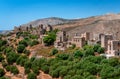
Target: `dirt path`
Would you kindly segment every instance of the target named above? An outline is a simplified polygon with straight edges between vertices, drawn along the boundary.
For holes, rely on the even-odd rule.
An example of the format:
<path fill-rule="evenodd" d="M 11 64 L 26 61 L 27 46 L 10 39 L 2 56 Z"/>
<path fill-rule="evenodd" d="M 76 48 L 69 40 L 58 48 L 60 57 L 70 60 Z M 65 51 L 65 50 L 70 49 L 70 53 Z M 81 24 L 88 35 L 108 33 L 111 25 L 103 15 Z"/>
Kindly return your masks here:
<path fill-rule="evenodd" d="M 39 75 L 38 79 L 51 79 L 53 78 L 49 75 L 44 73 L 45 72 L 40 71 L 40 75 Z"/>

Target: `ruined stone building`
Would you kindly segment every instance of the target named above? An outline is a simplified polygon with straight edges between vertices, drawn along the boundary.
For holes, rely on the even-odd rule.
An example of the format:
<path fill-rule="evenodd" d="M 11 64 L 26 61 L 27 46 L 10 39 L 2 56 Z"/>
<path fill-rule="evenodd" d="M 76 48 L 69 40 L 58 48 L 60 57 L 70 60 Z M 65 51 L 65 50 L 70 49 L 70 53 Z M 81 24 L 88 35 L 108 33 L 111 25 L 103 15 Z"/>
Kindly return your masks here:
<path fill-rule="evenodd" d="M 45 28 L 44 29 L 42 24 L 38 26 L 37 26 L 30 31 L 32 35 L 33 34 L 38 35 L 38 36 L 43 35 L 44 35 L 46 31 Z"/>
<path fill-rule="evenodd" d="M 51 25 L 47 24 L 46 25 L 40 24 L 39 26 L 35 26 L 35 27 L 30 24 L 29 26 L 24 26 L 14 27 L 14 32 L 17 32 L 15 33 L 20 32 L 29 31 L 30 33 L 38 35 L 42 35 L 45 34 L 46 31 L 52 31 L 53 29 Z"/>
<path fill-rule="evenodd" d="M 107 51 L 108 43 L 109 40 L 113 40 L 113 35 L 109 34 L 101 34 L 100 38 L 101 38 L 100 42 L 101 40 L 101 47 L 104 47 Z"/>
<path fill-rule="evenodd" d="M 114 56 L 120 56 L 120 41 L 118 40 L 109 40 L 108 43 L 108 47 L 107 54 Z"/>
<path fill-rule="evenodd" d="M 30 33 L 31 29 L 31 28 L 27 26 L 22 26 L 16 27 L 15 25 L 14 29 L 14 33 L 23 32 L 29 31 Z"/>
<path fill-rule="evenodd" d="M 61 31 L 57 33 L 56 41 L 61 42 L 66 42 L 67 40 L 66 36 L 66 32 L 65 31 Z"/>
<path fill-rule="evenodd" d="M 47 35 L 43 34 L 45 35 L 40 35 L 40 38 L 38 40 L 40 44 L 45 45 L 43 40 L 45 36 L 49 36 Z"/>
<path fill-rule="evenodd" d="M 72 39 L 71 43 L 76 45 L 76 47 L 80 47 L 81 48 L 85 45 L 88 40 L 90 40 L 90 33 L 88 32 L 86 32 L 80 35 L 76 34 L 75 35 Z"/>
<path fill-rule="evenodd" d="M 76 47 L 78 47 L 82 48 L 86 43 L 87 42 L 90 40 L 90 33 L 88 32 L 84 32 L 86 33 L 80 34 L 82 35 L 76 34 L 75 35 L 72 39 L 71 43 L 76 45 Z"/>
<path fill-rule="evenodd" d="M 84 37 L 78 36 L 74 36 L 72 41 L 71 42 L 71 43 L 76 45 L 76 47 L 78 47 L 82 48 L 85 44 L 86 42 Z"/>
<path fill-rule="evenodd" d="M 105 35 L 105 34 L 102 33 L 98 34 L 94 34 L 93 32 L 92 37 L 90 34 L 90 38 L 91 39 L 87 40 L 87 44 L 89 45 L 93 45 L 100 44 L 101 45 L 101 37 Z M 102 44 L 104 43 L 102 40 L 103 43 Z"/>
<path fill-rule="evenodd" d="M 54 47 L 58 49 L 59 50 L 65 50 L 67 43 L 67 36 L 65 31 L 59 31 L 57 34 L 56 40 L 54 44 Z"/>
<path fill-rule="evenodd" d="M 54 44 L 55 48 L 60 49 L 58 50 L 68 48 L 71 46 L 73 45 L 71 44 L 75 44 L 76 46 L 77 47 L 83 48 L 82 47 L 86 44 L 86 40 L 87 42 L 90 38 L 90 33 L 87 32 L 81 35 L 77 34 L 77 33 L 70 39 L 69 40 L 69 35 L 68 37 L 65 31 L 61 31 L 57 33 L 57 35 L 56 42 Z"/>
<path fill-rule="evenodd" d="M 49 32 L 53 30 L 52 26 L 48 24 L 46 28 L 46 32 L 47 31 Z"/>
<path fill-rule="evenodd" d="M 43 35 L 47 32 L 49 32 L 53 30 L 52 26 L 50 25 L 44 25 L 42 24 L 36 27 L 37 32 L 38 30 L 38 35 Z"/>
<path fill-rule="evenodd" d="M 14 33 L 23 32 L 29 32 L 34 35 L 36 35 L 40 38 L 38 38 L 39 43 L 44 45 L 43 40 L 43 39 L 46 35 L 46 32 L 49 32 L 53 30 L 52 26 L 48 24 L 43 24 L 45 25 L 41 24 L 39 26 L 35 26 L 35 27 L 30 24 L 29 26 L 26 26 L 14 27 Z"/>
<path fill-rule="evenodd" d="M 90 33 L 88 32 L 84 32 L 86 33 L 81 34 L 81 37 L 84 37 L 86 41 L 89 40 L 90 40 Z"/>
<path fill-rule="evenodd" d="M 47 32 L 49 32 L 53 30 L 52 26 L 48 25 L 44 27 L 44 25 L 40 24 L 42 25 L 39 25 L 37 29 L 38 31 L 38 33 L 39 39 L 38 39 L 40 43 L 44 45 L 43 38 L 48 35 L 44 34 Z"/>
<path fill-rule="evenodd" d="M 97 44 L 97 41 L 93 39 L 94 40 L 89 40 L 88 39 L 87 44 L 92 46 Z"/>

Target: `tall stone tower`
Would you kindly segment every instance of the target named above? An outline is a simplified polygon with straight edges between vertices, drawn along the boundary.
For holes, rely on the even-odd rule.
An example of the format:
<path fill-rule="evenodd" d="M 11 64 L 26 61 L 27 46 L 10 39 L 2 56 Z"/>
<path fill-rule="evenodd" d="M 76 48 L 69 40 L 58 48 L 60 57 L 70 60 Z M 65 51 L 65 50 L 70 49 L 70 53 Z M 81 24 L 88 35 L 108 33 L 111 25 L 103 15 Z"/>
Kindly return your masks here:
<path fill-rule="evenodd" d="M 104 47 L 107 51 L 108 44 L 108 40 L 113 40 L 113 35 L 109 34 L 102 34 L 100 38 L 101 38 L 101 47 Z"/>
<path fill-rule="evenodd" d="M 66 32 L 65 31 L 61 31 L 57 33 L 56 42 L 63 42 L 67 41 L 66 34 Z"/>

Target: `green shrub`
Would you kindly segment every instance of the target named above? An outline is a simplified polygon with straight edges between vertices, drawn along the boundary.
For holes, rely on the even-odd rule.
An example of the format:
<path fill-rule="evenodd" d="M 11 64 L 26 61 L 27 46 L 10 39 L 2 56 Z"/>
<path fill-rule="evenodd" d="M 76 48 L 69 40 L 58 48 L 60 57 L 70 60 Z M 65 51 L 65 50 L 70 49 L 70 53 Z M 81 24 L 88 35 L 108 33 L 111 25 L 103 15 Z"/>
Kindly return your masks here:
<path fill-rule="evenodd" d="M 38 39 L 38 37 L 39 36 L 35 35 L 30 34 L 29 37 L 32 39 Z"/>
<path fill-rule="evenodd" d="M 3 59 L 4 61 L 4 56 L 0 53 L 0 63 Z"/>
<path fill-rule="evenodd" d="M 41 69 L 43 72 L 48 74 L 49 72 L 49 66 L 45 65 L 44 64 L 41 68 Z"/>
<path fill-rule="evenodd" d="M 66 77 L 65 75 L 63 79 L 71 79 L 72 76 L 70 75 L 66 75 Z"/>
<path fill-rule="evenodd" d="M 10 71 L 11 67 L 12 66 L 8 65 L 5 67 L 6 71 Z"/>
<path fill-rule="evenodd" d="M 75 44 L 72 44 L 71 48 L 73 49 L 77 46 Z"/>
<path fill-rule="evenodd" d="M 31 41 L 30 46 L 33 46 L 38 44 L 40 43 L 36 40 L 32 40 L 34 41 Z"/>
<path fill-rule="evenodd" d="M 43 39 L 44 42 L 46 46 L 53 45 L 53 44 L 56 39 L 56 33 L 54 32 L 49 32 L 47 37 L 46 35 Z"/>
<path fill-rule="evenodd" d="M 0 68 L 0 77 L 4 76 L 5 74 L 5 73 L 4 69 Z"/>
<path fill-rule="evenodd" d="M 19 73 L 19 71 L 17 67 L 15 66 L 11 66 L 10 69 L 11 73 L 15 74 L 15 75 Z"/>
<path fill-rule="evenodd" d="M 5 45 L 6 43 L 7 45 L 7 40 L 0 40 L 0 47 Z"/>
<path fill-rule="evenodd" d="M 96 76 L 91 75 L 86 78 L 87 79 L 96 79 Z"/>
<path fill-rule="evenodd" d="M 9 52 L 8 54 L 7 52 L 6 59 L 9 65 L 10 64 L 14 64 L 12 63 L 16 62 L 17 58 L 20 56 L 14 52 Z"/>
<path fill-rule="evenodd" d="M 36 74 L 34 73 L 29 73 L 27 77 L 27 79 L 37 79 Z"/>
<path fill-rule="evenodd" d="M 7 62 L 3 61 L 2 62 L 2 66 L 5 67 L 8 65 Z"/>
<path fill-rule="evenodd" d="M 52 52 L 51 50 L 50 55 L 54 55 L 58 53 L 58 50 L 56 49 L 52 49 Z"/>
<path fill-rule="evenodd" d="M 30 62 L 33 62 L 35 59 L 35 57 L 31 57 L 30 60 Z"/>
<path fill-rule="evenodd" d="M 5 54 L 10 52 L 14 52 L 14 49 L 11 47 L 6 47 L 4 53 L 5 51 Z"/>
<path fill-rule="evenodd" d="M 48 73 L 54 78 L 58 78 L 59 77 L 59 73 L 58 70 L 53 70 Z"/>
<path fill-rule="evenodd" d="M 34 65 L 33 67 L 32 65 L 32 70 L 37 76 L 39 73 L 39 67 Z"/>
<path fill-rule="evenodd" d="M 25 74 L 29 74 L 30 72 L 30 68 L 25 68 L 25 72 L 24 70 Z"/>
<path fill-rule="evenodd" d="M 80 75 L 75 75 L 70 78 L 72 79 L 85 79 Z"/>
<path fill-rule="evenodd" d="M 18 43 L 21 44 L 25 45 L 23 46 L 28 46 L 28 45 L 26 40 L 22 40 Z"/>
<path fill-rule="evenodd" d="M 4 52 L 3 51 L 5 50 L 6 46 L 4 45 L 2 46 L 0 46 L 0 51 Z"/>
<path fill-rule="evenodd" d="M 28 69 L 26 68 L 31 68 L 31 64 L 32 65 L 30 61 L 26 61 L 24 65 L 24 68 Z"/>
<path fill-rule="evenodd" d="M 0 79 L 11 79 L 9 78 L 2 76 L 4 77 L 0 77 Z"/>
<path fill-rule="evenodd" d="M 28 57 L 30 55 L 30 51 L 25 49 L 24 48 L 24 52 L 23 50 L 24 54 L 26 54 Z"/>
<path fill-rule="evenodd" d="M 69 55 L 67 54 L 58 54 L 56 57 L 63 60 L 67 60 L 69 57 Z"/>
<path fill-rule="evenodd" d="M 93 49 L 96 53 L 98 50 L 101 46 L 99 44 L 95 44 L 97 45 L 94 45 Z"/>
<path fill-rule="evenodd" d="M 105 52 L 105 48 L 101 47 L 99 47 L 97 51 L 99 54 L 100 52 L 100 54 Z"/>
<path fill-rule="evenodd" d="M 63 77 L 66 75 L 67 75 L 68 69 L 66 66 L 62 66 L 64 67 L 61 67 L 61 69 L 59 73 L 60 76 Z"/>
<path fill-rule="evenodd" d="M 16 62 L 18 65 L 24 66 L 25 62 L 28 61 L 28 57 L 26 55 L 24 56 L 20 55 L 22 56 L 19 56 Z"/>
<path fill-rule="evenodd" d="M 19 53 L 23 53 L 24 49 L 25 49 L 25 45 L 21 44 L 19 44 L 17 48 L 17 52 Z"/>
<path fill-rule="evenodd" d="M 76 50 L 74 53 L 74 57 L 77 58 L 79 58 L 83 56 L 83 52 L 79 51 L 81 50 Z"/>
<path fill-rule="evenodd" d="M 84 51 L 84 55 L 83 53 L 84 57 L 86 57 L 92 55 L 94 55 L 94 50 L 92 48 L 88 48 Z"/>

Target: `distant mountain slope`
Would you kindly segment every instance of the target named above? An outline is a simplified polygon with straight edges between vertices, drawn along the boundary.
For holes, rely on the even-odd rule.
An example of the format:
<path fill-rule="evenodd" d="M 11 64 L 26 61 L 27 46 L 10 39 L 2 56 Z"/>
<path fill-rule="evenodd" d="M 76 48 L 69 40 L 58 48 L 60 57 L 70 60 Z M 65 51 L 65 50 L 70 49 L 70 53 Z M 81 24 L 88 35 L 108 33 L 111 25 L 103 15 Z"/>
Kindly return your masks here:
<path fill-rule="evenodd" d="M 11 30 L 0 30 L 0 34 L 8 34 L 10 31 Z"/>
<path fill-rule="evenodd" d="M 0 34 L 2 31 L 3 30 L 0 30 Z"/>
<path fill-rule="evenodd" d="M 23 26 L 29 26 L 30 24 L 35 27 L 36 26 L 40 25 L 41 24 L 45 24 L 56 25 L 68 23 L 75 21 L 77 20 L 70 20 L 56 17 L 51 17 L 49 18 L 40 19 L 33 21 L 32 21 L 26 24 L 20 25 Z"/>
<path fill-rule="evenodd" d="M 60 25 L 53 26 L 56 28 L 63 29 L 65 29 L 70 36 L 75 35 L 73 34 L 78 33 L 80 34 L 86 32 L 90 32 L 96 34 L 102 33 L 106 33 L 113 34 L 115 38 L 116 36 L 117 38 L 116 34 L 117 36 L 118 34 L 118 38 L 120 38 L 120 14 L 106 14 L 108 15 L 97 16 L 86 18 L 77 20 L 75 23 L 71 23 Z"/>
<path fill-rule="evenodd" d="M 1 34 L 5 31 L 2 30 L 0 30 L 0 34 Z"/>
<path fill-rule="evenodd" d="M 53 26 L 53 28 L 63 29 L 67 31 L 67 32 L 72 38 L 72 35 L 76 34 L 74 33 L 78 33 L 80 34 L 84 32 L 90 32 L 96 34 L 102 33 L 106 33 L 113 34 L 116 38 L 118 34 L 118 38 L 120 38 L 120 14 L 107 14 L 105 15 L 97 16 L 87 17 L 89 18 L 75 19 L 65 19 L 54 17 L 49 18 L 41 19 L 34 21 L 28 23 L 21 26 L 29 26 L 31 24 L 34 26 L 36 26 L 40 24 L 49 24 Z"/>

